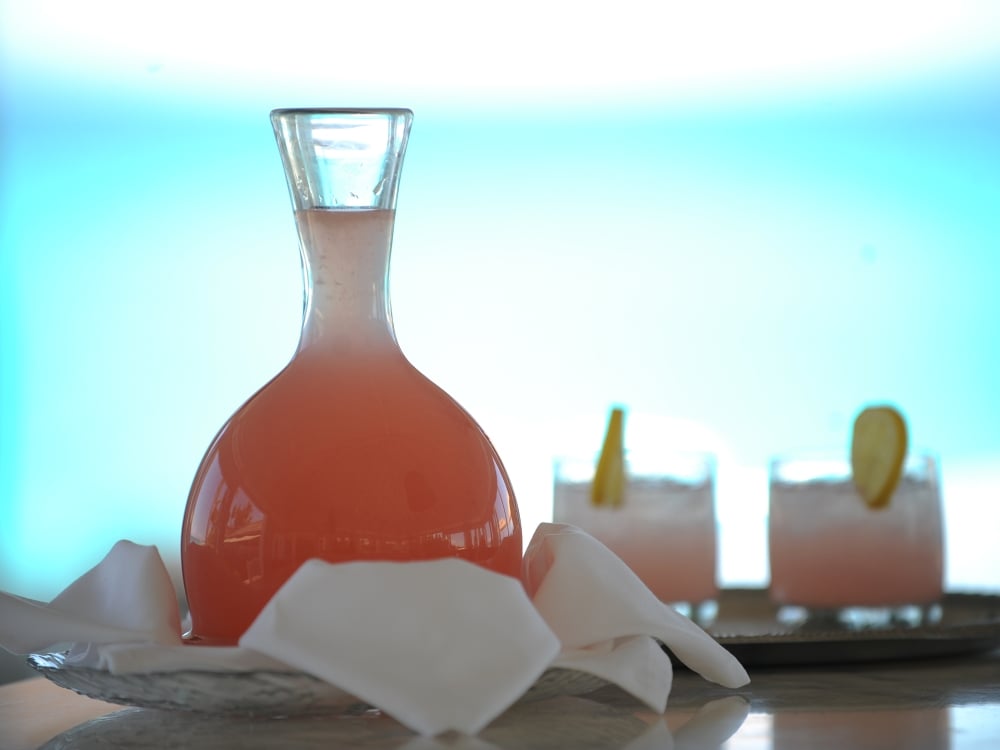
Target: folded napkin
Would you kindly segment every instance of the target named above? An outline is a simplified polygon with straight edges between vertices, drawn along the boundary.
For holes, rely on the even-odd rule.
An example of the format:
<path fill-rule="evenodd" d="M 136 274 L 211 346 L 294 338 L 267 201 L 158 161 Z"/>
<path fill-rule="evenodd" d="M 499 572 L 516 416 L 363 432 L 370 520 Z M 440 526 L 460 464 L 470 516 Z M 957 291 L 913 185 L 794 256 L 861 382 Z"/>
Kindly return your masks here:
<path fill-rule="evenodd" d="M 156 549 L 120 540 L 98 565 L 83 575 L 48 604 L 0 592 L 0 646 L 15 653 L 54 651 L 71 644 L 153 643 L 178 646 L 182 643 L 177 602 L 171 579 Z"/>
<path fill-rule="evenodd" d="M 123 541 L 115 545 L 105 559 L 48 604 L 0 593 L 0 646 L 19 654 L 68 649 L 72 663 L 120 673 L 181 670 L 298 670 L 309 673 L 377 707 L 420 734 L 433 735 L 452 729 L 474 735 L 513 704 L 550 667 L 574 668 L 617 684 L 656 711 L 664 712 L 672 683 L 672 665 L 656 640 L 663 641 L 680 660 L 707 679 L 733 689 L 750 681 L 739 662 L 698 626 L 658 600 L 617 556 L 584 531 L 562 524 L 540 524 L 527 549 L 521 582 L 457 559 L 405 563 L 360 561 L 335 565 L 311 559 L 294 574 L 265 607 L 235 647 L 183 646 L 175 595 L 157 550 Z"/>

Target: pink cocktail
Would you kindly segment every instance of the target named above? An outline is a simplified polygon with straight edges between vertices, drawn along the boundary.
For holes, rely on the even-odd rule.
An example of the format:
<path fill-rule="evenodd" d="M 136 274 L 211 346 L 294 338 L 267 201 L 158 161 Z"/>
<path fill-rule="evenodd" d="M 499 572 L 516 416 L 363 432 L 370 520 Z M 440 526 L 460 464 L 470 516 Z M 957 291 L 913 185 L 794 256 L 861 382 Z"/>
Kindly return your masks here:
<path fill-rule="evenodd" d="M 770 594 L 775 603 L 821 609 L 852 607 L 895 607 L 932 604 L 941 598 L 943 591 L 943 536 L 941 502 L 935 461 L 926 455 L 910 458 L 887 507 L 875 510 L 867 506 L 854 488 L 846 462 L 817 459 L 778 460 L 772 464 L 770 490 L 769 543 L 771 577 Z"/>
<path fill-rule="evenodd" d="M 627 459 L 624 501 L 619 507 L 593 505 L 590 498 L 594 464 L 589 461 L 561 460 L 556 463 L 553 520 L 579 527 L 593 536 L 618 555 L 660 600 L 668 603 L 694 606 L 717 599 L 717 550 L 714 502 L 714 464 L 710 456 L 699 455 L 669 456 L 644 464 Z"/>

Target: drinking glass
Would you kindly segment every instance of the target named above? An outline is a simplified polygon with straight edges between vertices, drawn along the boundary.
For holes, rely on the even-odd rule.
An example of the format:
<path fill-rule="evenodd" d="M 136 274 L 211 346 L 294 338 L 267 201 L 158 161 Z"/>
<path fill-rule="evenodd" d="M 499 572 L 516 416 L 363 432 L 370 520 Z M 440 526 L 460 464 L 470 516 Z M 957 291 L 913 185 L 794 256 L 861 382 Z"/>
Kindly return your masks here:
<path fill-rule="evenodd" d="M 793 456 L 776 459 L 771 463 L 768 538 L 770 569 L 770 597 L 776 604 L 802 608 L 802 614 L 836 613 L 839 620 L 925 617 L 943 595 L 943 527 L 937 463 L 934 457 L 925 453 L 908 456 L 902 474 L 886 508 L 874 509 L 867 506 L 853 485 L 848 460 L 821 456 Z"/>
<path fill-rule="evenodd" d="M 571 524 L 589 533 L 618 555 L 658 598 L 699 619 L 710 618 L 717 595 L 717 530 L 715 508 L 715 459 L 710 453 L 663 452 L 646 454 L 625 453 L 625 482 L 623 502 L 619 506 L 596 505 L 591 502 L 591 489 L 597 458 L 562 457 L 555 461 L 553 518 L 557 522 Z"/>

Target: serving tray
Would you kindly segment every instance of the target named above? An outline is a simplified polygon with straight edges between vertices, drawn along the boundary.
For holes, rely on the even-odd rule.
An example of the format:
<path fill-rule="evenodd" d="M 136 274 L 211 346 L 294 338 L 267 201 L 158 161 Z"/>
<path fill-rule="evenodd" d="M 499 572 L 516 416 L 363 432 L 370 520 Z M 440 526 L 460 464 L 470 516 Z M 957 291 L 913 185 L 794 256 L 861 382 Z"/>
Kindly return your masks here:
<path fill-rule="evenodd" d="M 748 668 L 855 663 L 974 654 L 1000 648 L 1000 595 L 949 593 L 916 622 L 900 618 L 845 619 L 832 612 L 814 613 L 796 620 L 770 601 L 766 590 L 730 588 L 720 592 L 714 617 L 701 625 Z M 299 672 L 219 672 L 185 671 L 117 675 L 101 670 L 70 665 L 61 654 L 34 654 L 27 658 L 31 666 L 54 683 L 93 698 L 124 705 L 228 715 L 362 714 L 372 707 L 325 682 Z M 554 696 L 584 694 L 604 685 L 603 679 L 571 670 L 549 669 L 521 699 L 522 703 Z"/>
<path fill-rule="evenodd" d="M 240 672 L 185 670 L 146 673 L 116 674 L 103 670 L 69 664 L 63 654 L 33 654 L 28 657 L 28 664 L 55 684 L 91 698 L 127 706 L 168 710 L 190 711 L 223 716 L 245 716 L 268 717 L 318 715 L 360 715 L 372 710 L 372 706 L 328 683 L 306 673 L 263 670 Z M 520 704 L 562 695 L 578 695 L 592 691 L 608 683 L 598 677 L 574 670 L 551 668 L 519 699 Z"/>
<path fill-rule="evenodd" d="M 839 615 L 834 612 L 801 613 L 799 618 L 792 617 L 789 610 L 772 604 L 765 589 L 733 588 L 720 591 L 716 617 L 703 626 L 747 667 L 780 666 L 833 663 L 850 663 L 960 655 L 990 651 L 1000 647 L 1000 595 L 972 593 L 949 593 L 936 605 L 910 619 L 905 616 L 894 617 L 870 610 Z"/>

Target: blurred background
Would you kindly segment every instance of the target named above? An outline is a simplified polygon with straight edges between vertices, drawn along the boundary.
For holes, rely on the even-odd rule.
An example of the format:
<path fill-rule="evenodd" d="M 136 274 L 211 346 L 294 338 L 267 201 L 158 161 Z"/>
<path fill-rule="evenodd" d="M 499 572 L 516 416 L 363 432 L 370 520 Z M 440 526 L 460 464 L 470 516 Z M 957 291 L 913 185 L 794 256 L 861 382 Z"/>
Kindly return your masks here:
<path fill-rule="evenodd" d="M 895 402 L 908 417 L 913 443 L 940 456 L 947 529 L 947 586 L 963 590 L 1000 589 L 1000 296 L 1000 5 L 986 1 L 660 4 L 622 0 L 609 6 L 511 1 L 499 4 L 298 2 L 285 9 L 231 2 L 6 1 L 0 13 L 0 589 L 42 599 L 52 597 L 122 538 L 155 545 L 177 569 L 181 517 L 193 474 L 213 435 L 238 406 L 287 362 L 298 339 L 302 292 L 294 224 L 267 112 L 291 106 L 409 106 L 416 114 L 400 190 L 391 282 L 398 338 L 409 359 L 468 409 L 494 440 L 511 474 L 528 534 L 551 515 L 551 459 L 558 453 L 598 449 L 610 405 L 628 407 L 627 443 L 650 440 L 716 451 L 723 585 L 766 584 L 767 461 L 797 448 L 846 450 L 852 418 L 866 402 Z"/>

